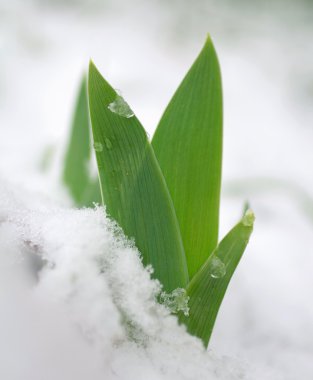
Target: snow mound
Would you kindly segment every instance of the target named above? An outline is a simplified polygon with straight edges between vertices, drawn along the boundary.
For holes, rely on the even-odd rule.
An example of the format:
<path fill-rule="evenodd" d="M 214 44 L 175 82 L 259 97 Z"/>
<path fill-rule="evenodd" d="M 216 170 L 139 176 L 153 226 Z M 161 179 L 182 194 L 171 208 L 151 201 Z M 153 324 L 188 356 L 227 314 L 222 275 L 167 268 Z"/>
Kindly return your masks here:
<path fill-rule="evenodd" d="M 117 226 L 109 220 L 103 208 L 77 210 L 61 207 L 46 199 L 41 199 L 38 194 L 27 194 L 0 181 L 0 337 L 0 351 L 1 357 L 0 378 L 8 380 L 27 379 L 37 380 L 88 379 L 194 379 L 254 379 L 258 375 L 231 358 L 219 358 L 204 350 L 200 341 L 188 335 L 166 308 L 155 301 L 155 297 L 160 291 L 160 284 L 151 278 L 151 269 L 143 267 L 139 254 L 133 244 L 125 239 Z"/>

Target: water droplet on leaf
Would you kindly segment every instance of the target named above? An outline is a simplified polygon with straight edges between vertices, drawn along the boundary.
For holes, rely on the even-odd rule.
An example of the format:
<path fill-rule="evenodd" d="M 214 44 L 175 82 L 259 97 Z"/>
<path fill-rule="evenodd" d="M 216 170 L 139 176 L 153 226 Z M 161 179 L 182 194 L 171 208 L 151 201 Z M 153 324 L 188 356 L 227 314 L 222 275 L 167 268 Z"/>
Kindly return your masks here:
<path fill-rule="evenodd" d="M 93 146 L 96 152 L 101 152 L 103 151 L 103 147 L 102 143 L 98 142 L 94 142 Z"/>
<path fill-rule="evenodd" d="M 216 256 L 215 256 L 211 259 L 210 266 L 210 276 L 213 278 L 221 278 L 225 276 L 226 272 L 226 267 L 224 263 Z"/>
<path fill-rule="evenodd" d="M 117 94 L 115 100 L 108 105 L 108 109 L 112 112 L 117 114 L 120 116 L 127 118 L 133 117 L 134 115 L 133 111 L 131 109 L 127 103 L 123 98 L 122 96 Z"/>
<path fill-rule="evenodd" d="M 110 140 L 111 139 L 105 138 L 105 142 L 106 148 L 110 150 L 111 148 L 112 150 L 112 144 Z"/>

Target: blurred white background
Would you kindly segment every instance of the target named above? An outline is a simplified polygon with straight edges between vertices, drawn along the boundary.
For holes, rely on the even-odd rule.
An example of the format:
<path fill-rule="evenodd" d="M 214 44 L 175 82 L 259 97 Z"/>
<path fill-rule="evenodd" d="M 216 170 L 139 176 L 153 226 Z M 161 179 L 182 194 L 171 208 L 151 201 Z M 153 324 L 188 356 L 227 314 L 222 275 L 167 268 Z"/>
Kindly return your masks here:
<path fill-rule="evenodd" d="M 91 58 L 114 87 L 119 89 L 151 136 L 164 109 L 178 85 L 200 50 L 209 31 L 219 56 L 223 77 L 225 114 L 222 206 L 221 213 L 221 237 L 240 216 L 243 202 L 248 199 L 257 216 L 254 234 L 248 249 L 234 277 L 220 312 L 210 348 L 221 355 L 237 356 L 255 366 L 268 366 L 283 373 L 285 379 L 311 379 L 313 375 L 313 307 L 312 303 L 313 275 L 313 173 L 313 123 L 313 2 L 301 0 L 294 1 L 228 0 L 173 1 L 157 0 L 148 1 L 96 0 L 0 0 L 0 177 L 31 190 L 62 201 L 59 180 L 60 164 L 68 136 L 74 102 L 80 78 Z M 48 148 L 52 157 L 52 168 L 43 172 L 44 158 Z"/>

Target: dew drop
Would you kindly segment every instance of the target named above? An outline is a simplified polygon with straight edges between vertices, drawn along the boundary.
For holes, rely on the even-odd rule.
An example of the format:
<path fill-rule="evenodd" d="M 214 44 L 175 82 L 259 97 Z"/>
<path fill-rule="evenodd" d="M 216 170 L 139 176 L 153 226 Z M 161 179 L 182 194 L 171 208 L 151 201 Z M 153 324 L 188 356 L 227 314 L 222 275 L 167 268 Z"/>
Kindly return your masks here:
<path fill-rule="evenodd" d="M 252 210 L 250 209 L 248 209 L 245 213 L 242 219 L 242 224 L 247 227 L 252 227 L 254 223 L 255 219 L 255 216 Z"/>
<path fill-rule="evenodd" d="M 221 278 L 225 276 L 226 272 L 226 267 L 224 263 L 216 256 L 215 256 L 211 259 L 210 268 L 210 276 L 213 278 Z"/>
<path fill-rule="evenodd" d="M 105 138 L 105 142 L 106 148 L 110 150 L 111 148 L 112 150 L 112 142 L 109 140 L 111 139 Z"/>
<path fill-rule="evenodd" d="M 123 98 L 121 95 L 117 94 L 115 100 L 108 105 L 108 109 L 112 112 L 118 114 L 118 115 L 126 118 L 130 118 L 134 116 L 134 114 L 133 112 L 127 103 Z"/>
<path fill-rule="evenodd" d="M 102 143 L 98 142 L 94 142 L 93 146 L 96 152 L 101 152 L 103 151 L 103 147 Z"/>

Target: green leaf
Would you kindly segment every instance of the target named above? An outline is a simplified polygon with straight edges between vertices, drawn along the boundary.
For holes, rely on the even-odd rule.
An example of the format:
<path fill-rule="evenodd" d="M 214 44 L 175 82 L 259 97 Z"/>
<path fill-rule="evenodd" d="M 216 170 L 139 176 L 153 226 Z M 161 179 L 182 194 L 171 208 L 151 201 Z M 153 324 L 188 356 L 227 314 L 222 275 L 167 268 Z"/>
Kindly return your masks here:
<path fill-rule="evenodd" d="M 218 241 L 219 207 L 220 199 L 222 153 L 222 90 L 220 70 L 216 53 L 212 41 L 208 38 L 200 54 L 182 82 L 168 106 L 159 124 L 152 141 L 152 145 L 169 189 L 176 212 L 187 258 L 187 262 L 190 278 L 192 278 L 215 248 Z"/>
<path fill-rule="evenodd" d="M 139 121 L 133 114 L 127 103 L 114 90 L 105 80 L 91 61 L 89 69 L 89 101 L 93 135 L 99 172 L 103 201 L 110 216 L 117 221 L 124 231 L 126 236 L 135 238 L 135 243 L 142 255 L 144 265 L 151 264 L 154 269 L 154 276 L 164 285 L 164 290 L 169 291 L 179 287 L 185 287 L 188 282 L 188 274 L 184 251 L 176 215 L 165 181 L 145 132 Z"/>
<path fill-rule="evenodd" d="M 187 295 L 190 297 L 189 302 L 189 316 L 180 315 L 180 321 L 186 325 L 189 333 L 202 339 L 205 346 L 207 346 L 213 329 L 217 314 L 231 278 L 238 264 L 247 245 L 253 229 L 254 217 L 253 212 L 249 209 L 238 224 L 225 236 L 216 249 L 210 256 L 200 270 L 191 281 L 187 289 Z"/>
<path fill-rule="evenodd" d="M 100 191 L 99 180 L 91 178 L 89 172 L 91 153 L 90 131 L 89 114 L 87 94 L 87 87 L 86 78 L 83 76 L 80 87 L 75 109 L 70 138 L 64 162 L 63 181 L 69 190 L 72 197 L 77 206 L 92 206 L 94 202 L 99 204 L 101 201 L 101 195 Z"/>

